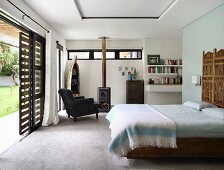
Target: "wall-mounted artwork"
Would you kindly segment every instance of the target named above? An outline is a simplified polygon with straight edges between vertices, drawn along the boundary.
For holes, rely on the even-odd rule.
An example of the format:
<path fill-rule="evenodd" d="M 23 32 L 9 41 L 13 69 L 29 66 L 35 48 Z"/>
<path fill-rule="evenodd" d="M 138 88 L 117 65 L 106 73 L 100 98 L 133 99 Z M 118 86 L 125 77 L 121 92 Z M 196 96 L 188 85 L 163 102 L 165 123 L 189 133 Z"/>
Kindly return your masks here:
<path fill-rule="evenodd" d="M 122 76 L 125 76 L 125 72 L 122 72 Z"/>
<path fill-rule="evenodd" d="M 128 71 L 128 67 L 126 65 L 125 67 L 125 71 Z"/>
<path fill-rule="evenodd" d="M 119 66 L 118 69 L 118 71 L 122 71 L 122 66 Z"/>

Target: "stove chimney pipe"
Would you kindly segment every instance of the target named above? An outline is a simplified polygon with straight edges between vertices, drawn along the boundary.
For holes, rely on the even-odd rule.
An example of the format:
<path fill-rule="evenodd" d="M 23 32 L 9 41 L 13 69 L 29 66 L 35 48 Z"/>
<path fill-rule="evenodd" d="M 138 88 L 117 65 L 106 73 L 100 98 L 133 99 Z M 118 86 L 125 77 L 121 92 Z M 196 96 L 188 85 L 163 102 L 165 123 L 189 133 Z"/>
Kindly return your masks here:
<path fill-rule="evenodd" d="M 108 39 L 108 37 L 102 37 L 98 38 L 101 39 L 102 43 L 102 87 L 106 87 L 106 39 Z"/>

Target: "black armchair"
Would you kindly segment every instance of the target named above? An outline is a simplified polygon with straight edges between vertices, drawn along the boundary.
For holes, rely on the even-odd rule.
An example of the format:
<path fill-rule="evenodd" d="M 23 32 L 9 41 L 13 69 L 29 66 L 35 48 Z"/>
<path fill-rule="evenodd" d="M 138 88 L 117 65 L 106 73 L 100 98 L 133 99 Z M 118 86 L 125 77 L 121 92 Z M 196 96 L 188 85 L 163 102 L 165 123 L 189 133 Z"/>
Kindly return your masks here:
<path fill-rule="evenodd" d="M 63 102 L 64 102 L 65 108 L 69 118 L 70 118 L 70 116 L 74 117 L 74 120 L 76 123 L 77 117 L 93 114 L 96 114 L 96 118 L 98 119 L 99 108 L 97 107 L 100 105 L 94 104 L 94 99 L 92 98 L 84 98 L 84 96 L 80 96 L 74 97 L 71 90 L 67 89 L 60 89 L 58 92 L 62 98 Z"/>

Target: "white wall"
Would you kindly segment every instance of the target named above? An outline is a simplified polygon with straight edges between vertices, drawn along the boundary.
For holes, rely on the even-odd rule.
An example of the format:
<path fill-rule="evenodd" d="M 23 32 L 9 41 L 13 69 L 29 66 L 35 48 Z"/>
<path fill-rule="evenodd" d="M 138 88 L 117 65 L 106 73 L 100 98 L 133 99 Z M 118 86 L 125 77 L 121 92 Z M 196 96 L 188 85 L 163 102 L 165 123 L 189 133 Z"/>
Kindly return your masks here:
<path fill-rule="evenodd" d="M 202 91 L 201 86 L 194 86 L 191 82 L 192 75 L 202 75 L 202 55 L 203 51 L 210 51 L 212 52 L 215 47 L 219 50 L 224 47 L 224 4 L 217 8 L 188 25 L 183 29 L 183 56 L 184 62 L 183 73 L 184 77 L 183 86 L 183 101 L 194 100 L 201 101 Z"/>
<path fill-rule="evenodd" d="M 143 47 L 142 40 L 114 40 L 108 39 L 106 43 L 107 43 L 107 49 L 141 49 Z M 102 49 L 101 42 L 101 40 L 67 40 L 67 48 L 68 50 L 75 49 Z"/>
<path fill-rule="evenodd" d="M 138 74 L 137 79 L 143 79 L 143 64 L 142 60 L 107 60 L 107 86 L 111 88 L 111 103 L 113 104 L 126 103 L 126 89 L 127 71 L 125 71 L 125 76 L 122 76 L 122 72 L 126 66 L 128 67 L 130 72 L 131 67 L 137 68 Z M 92 97 L 97 101 L 97 88 L 102 86 L 102 60 L 77 60 L 80 68 L 80 93 L 86 97 Z M 142 40 L 107 40 L 107 48 L 130 49 L 142 48 Z M 67 49 L 102 49 L 100 40 L 91 41 L 67 41 Z M 122 66 L 122 71 L 118 71 L 118 66 Z"/>
<path fill-rule="evenodd" d="M 145 88 L 148 80 L 147 71 L 147 54 L 160 54 L 161 58 L 174 59 L 178 59 L 182 58 L 182 43 L 181 39 L 147 39 L 145 40 L 107 40 L 107 48 L 110 49 L 117 48 L 121 49 L 130 48 L 143 48 L 143 60 L 107 60 L 107 86 L 110 86 L 112 90 L 112 104 L 126 103 L 126 89 L 127 71 L 126 76 L 122 76 L 120 71 L 118 71 L 118 67 L 121 66 L 123 67 L 128 66 L 129 68 L 134 67 L 139 71 L 138 79 L 145 79 Z M 89 97 L 93 97 L 97 100 L 97 87 L 102 86 L 101 75 L 101 60 L 79 60 L 78 63 L 80 67 L 81 95 Z M 182 93 L 162 93 L 148 92 L 147 93 L 145 89 L 145 103 L 152 104 L 178 104 L 182 103 Z M 67 48 L 71 50 L 72 49 L 101 49 L 101 40 L 79 41 L 75 41 L 67 40 Z"/>
<path fill-rule="evenodd" d="M 182 58 L 182 43 L 181 39 L 145 39 L 144 42 L 144 56 L 145 56 L 143 61 L 144 69 L 145 88 L 149 78 L 147 75 L 147 55 L 154 54 L 159 54 L 161 59 L 178 59 Z M 152 104 L 178 104 L 182 103 L 182 93 L 166 92 L 167 93 L 157 92 L 147 92 L 145 89 L 145 103 Z"/>
<path fill-rule="evenodd" d="M 125 71 L 125 76 L 122 76 L 122 71 L 118 71 L 118 66 L 122 66 L 123 71 L 125 66 L 128 66 L 130 71 L 130 67 L 135 67 L 139 72 L 137 79 L 142 79 L 142 60 L 133 61 L 129 60 L 107 60 L 107 84 L 106 82 L 107 87 L 111 87 L 111 103 L 114 104 L 126 103 L 126 87 L 127 73 L 128 71 Z M 80 69 L 80 76 L 81 90 L 80 88 L 81 95 L 83 95 L 87 97 L 93 97 L 97 100 L 97 87 L 102 87 L 102 71 L 101 67 L 102 65 L 102 61 L 100 60 L 79 60 L 78 62 Z"/>

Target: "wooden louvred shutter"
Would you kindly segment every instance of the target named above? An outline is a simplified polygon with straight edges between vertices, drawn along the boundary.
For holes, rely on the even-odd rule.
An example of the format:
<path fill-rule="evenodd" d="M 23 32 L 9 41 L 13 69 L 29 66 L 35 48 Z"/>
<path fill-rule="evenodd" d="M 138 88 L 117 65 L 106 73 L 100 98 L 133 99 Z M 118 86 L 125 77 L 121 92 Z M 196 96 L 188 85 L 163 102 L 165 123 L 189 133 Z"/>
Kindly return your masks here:
<path fill-rule="evenodd" d="M 30 75 L 30 48 L 29 43 L 30 45 L 30 39 L 29 35 L 21 32 L 20 35 L 20 45 L 19 56 L 19 60 L 20 70 L 19 68 L 20 76 L 20 81 L 19 100 L 19 131 L 20 135 L 21 135 L 30 130 L 31 124 L 31 118 L 30 113 L 31 115 L 31 110 L 30 99 L 31 101 L 30 94 L 30 85 L 31 87 L 30 80 L 31 80 Z"/>
<path fill-rule="evenodd" d="M 44 106 L 45 86 L 44 81 L 45 83 L 45 39 L 42 37 L 32 32 L 27 34 L 20 32 L 20 51 L 19 55 L 20 73 L 20 80 L 19 113 L 19 131 L 20 135 L 21 135 L 27 132 L 31 133 L 31 132 L 40 127 L 42 122 L 44 110 Z"/>
<path fill-rule="evenodd" d="M 32 97 L 33 104 L 32 106 L 33 110 L 32 120 L 33 118 L 32 124 L 33 122 L 33 130 L 37 129 L 41 125 L 43 118 L 44 106 L 45 86 L 44 81 L 45 83 L 45 39 L 36 34 L 34 34 L 33 41 L 33 61 L 32 66 L 33 64 L 33 72 Z"/>

